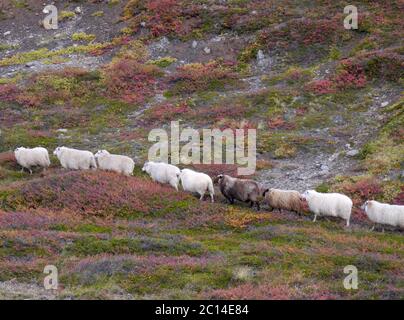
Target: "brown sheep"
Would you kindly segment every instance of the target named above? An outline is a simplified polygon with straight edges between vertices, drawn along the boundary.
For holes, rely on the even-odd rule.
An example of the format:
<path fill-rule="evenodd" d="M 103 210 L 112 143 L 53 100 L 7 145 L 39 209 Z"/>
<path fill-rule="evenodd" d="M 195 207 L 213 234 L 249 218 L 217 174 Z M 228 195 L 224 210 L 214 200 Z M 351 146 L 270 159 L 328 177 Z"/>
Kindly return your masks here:
<path fill-rule="evenodd" d="M 283 190 L 271 188 L 266 196 L 267 201 L 270 207 L 271 211 L 276 208 L 280 211 L 283 209 L 286 210 L 298 213 L 299 215 L 304 212 L 304 204 L 301 199 L 300 193 L 298 191 L 290 190 Z"/>
<path fill-rule="evenodd" d="M 214 180 L 218 182 L 221 192 L 228 201 L 233 204 L 235 199 L 243 202 L 250 203 L 250 207 L 253 207 L 254 203 L 256 205 L 258 210 L 260 210 L 260 206 L 259 202 L 265 197 L 265 193 L 269 190 L 267 189 L 262 190 L 260 184 L 253 180 L 245 179 L 240 179 L 221 174 L 217 176 Z"/>

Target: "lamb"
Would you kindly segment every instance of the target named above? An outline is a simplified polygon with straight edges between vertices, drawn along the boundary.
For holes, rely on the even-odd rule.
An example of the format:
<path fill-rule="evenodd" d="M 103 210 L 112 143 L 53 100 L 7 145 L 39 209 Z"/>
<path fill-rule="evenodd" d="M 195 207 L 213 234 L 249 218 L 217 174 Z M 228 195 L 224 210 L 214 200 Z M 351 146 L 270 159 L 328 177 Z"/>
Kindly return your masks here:
<path fill-rule="evenodd" d="M 392 226 L 402 228 L 404 228 L 404 206 L 400 205 L 393 205 L 377 202 L 379 201 L 372 200 L 366 201 L 362 207 L 369 219 L 376 224 L 378 223 Z M 373 225 L 372 231 L 375 227 Z"/>
<path fill-rule="evenodd" d="M 50 166 L 50 162 L 49 155 L 47 149 L 41 147 L 31 148 L 33 149 L 22 147 L 18 147 L 20 148 L 15 149 L 14 154 L 18 164 L 22 167 L 22 172 L 24 168 L 28 169 L 32 175 L 31 167 L 35 166 L 39 166 L 45 169 Z"/>
<path fill-rule="evenodd" d="M 150 161 L 144 164 L 142 170 L 151 176 L 152 180 L 164 184 L 169 184 L 178 191 L 179 177 L 181 172 L 179 168 L 175 166 L 170 164 Z"/>
<path fill-rule="evenodd" d="M 282 209 L 298 213 L 299 215 L 304 212 L 304 207 L 302 202 L 300 193 L 298 191 L 290 190 L 283 190 L 271 188 L 267 194 L 266 197 L 271 210 L 276 209 L 282 210 Z"/>
<path fill-rule="evenodd" d="M 180 177 L 183 188 L 186 191 L 197 193 L 200 195 L 200 200 L 203 200 L 205 193 L 209 192 L 211 198 L 211 202 L 214 203 L 214 191 L 213 182 L 211 178 L 206 174 L 194 171 L 190 169 L 182 169 L 180 175 Z"/>
<path fill-rule="evenodd" d="M 128 176 L 133 175 L 133 172 L 135 164 L 133 160 L 129 157 L 122 155 L 111 154 L 106 150 L 99 150 L 95 155 L 96 162 L 99 169 L 113 171 Z"/>
<path fill-rule="evenodd" d="M 79 150 L 70 148 L 64 147 L 58 147 L 54 150 L 53 154 L 57 156 L 63 168 L 68 169 L 77 170 L 81 170 L 96 169 L 97 167 L 96 161 L 94 155 L 89 151 Z"/>
<path fill-rule="evenodd" d="M 314 217 L 313 222 L 315 222 L 318 215 L 323 216 L 329 216 L 340 217 L 346 220 L 346 225 L 348 228 L 353 204 L 351 199 L 343 194 L 335 193 L 320 193 L 313 190 L 307 190 L 302 194 L 302 198 L 306 200 L 308 204 L 310 211 L 314 213 Z"/>
<path fill-rule="evenodd" d="M 264 198 L 266 193 L 270 189 L 261 190 L 261 187 L 255 180 L 233 178 L 233 177 L 226 175 L 220 174 L 215 178 L 215 182 L 218 182 L 221 192 L 228 201 L 233 205 L 235 199 L 243 202 L 250 202 L 250 207 L 253 207 L 254 203 L 256 205 L 258 210 L 260 210 L 260 200 Z"/>

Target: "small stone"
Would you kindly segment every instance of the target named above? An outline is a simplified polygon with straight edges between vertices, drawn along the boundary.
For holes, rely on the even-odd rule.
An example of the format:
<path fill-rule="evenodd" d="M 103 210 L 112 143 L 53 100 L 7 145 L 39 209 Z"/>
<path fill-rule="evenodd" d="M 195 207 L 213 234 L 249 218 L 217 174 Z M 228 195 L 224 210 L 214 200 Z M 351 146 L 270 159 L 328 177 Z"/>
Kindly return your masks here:
<path fill-rule="evenodd" d="M 81 7 L 76 7 L 75 10 L 76 15 L 77 14 L 81 14 L 82 12 L 82 11 Z"/>
<path fill-rule="evenodd" d="M 7 31 L 2 34 L 5 36 L 7 36 L 11 34 L 11 31 Z"/>
<path fill-rule="evenodd" d="M 65 133 L 69 130 L 62 128 L 56 130 L 58 131 L 56 132 Z"/>
<path fill-rule="evenodd" d="M 204 51 L 206 54 L 210 54 L 211 53 L 211 49 L 209 47 L 205 47 L 204 50 Z"/>
<path fill-rule="evenodd" d="M 320 169 L 323 171 L 327 171 L 325 172 L 329 171 L 329 167 L 326 165 L 321 165 Z"/>
<path fill-rule="evenodd" d="M 198 44 L 198 42 L 194 40 L 192 43 L 192 48 L 196 48 Z"/>
<path fill-rule="evenodd" d="M 382 107 L 386 107 L 389 103 L 390 102 L 386 101 L 382 103 L 381 104 Z"/>
<path fill-rule="evenodd" d="M 353 157 L 359 154 L 359 151 L 357 149 L 353 149 L 351 150 L 346 153 L 347 155 L 348 156 Z"/>
<path fill-rule="evenodd" d="M 143 21 L 140 23 L 141 27 L 146 27 L 146 22 Z"/>
<path fill-rule="evenodd" d="M 260 50 L 262 49 L 258 50 L 257 55 L 257 60 L 260 61 L 264 60 L 265 58 L 265 56 L 262 50 Z"/>

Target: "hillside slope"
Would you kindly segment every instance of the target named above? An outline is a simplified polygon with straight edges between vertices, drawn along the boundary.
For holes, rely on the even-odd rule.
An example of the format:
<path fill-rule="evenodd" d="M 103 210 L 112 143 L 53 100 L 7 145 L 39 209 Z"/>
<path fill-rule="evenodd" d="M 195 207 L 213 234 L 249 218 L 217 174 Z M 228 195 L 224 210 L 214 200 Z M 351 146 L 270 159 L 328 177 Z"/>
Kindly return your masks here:
<path fill-rule="evenodd" d="M 241 1 L 139 0 L 59 1 L 59 30 L 46 30 L 37 22 L 43 17 L 43 1 L 4 1 L 0 4 L 0 192 L 0 281 L 0 298 L 12 297 L 13 285 L 22 297 L 69 298 L 403 298 L 403 232 L 390 229 L 385 233 L 369 232 L 370 226 L 359 207 L 367 198 L 404 205 L 404 120 L 403 79 L 404 67 L 402 1 L 358 1 L 359 30 L 345 30 L 343 8 L 350 3 L 329 1 Z M 308 188 L 346 193 L 354 200 L 353 226 L 345 230 L 342 221 L 322 218 L 318 224 L 311 223 L 309 215 L 299 217 L 291 213 L 254 212 L 243 205 L 227 206 L 219 195 L 217 204 L 200 203 L 191 196 L 152 184 L 139 171 L 152 143 L 146 139 L 152 128 L 169 128 L 171 120 L 180 121 L 183 128 L 257 128 L 258 166 L 253 178 L 270 187 L 303 191 Z M 19 172 L 10 151 L 21 145 L 29 147 L 41 145 L 52 151 L 58 144 L 93 150 L 104 149 L 133 157 L 138 165 L 134 179 L 122 179 L 112 174 L 62 172 L 53 158 L 53 167 L 46 173 L 36 172 L 32 176 Z M 58 265 L 62 287 L 55 296 L 40 291 L 43 267 L 47 264 Z M 359 291 L 347 291 L 342 287 L 343 267 L 350 264 L 357 266 L 362 277 Z M 206 166 L 197 168 L 214 174 L 225 167 Z"/>

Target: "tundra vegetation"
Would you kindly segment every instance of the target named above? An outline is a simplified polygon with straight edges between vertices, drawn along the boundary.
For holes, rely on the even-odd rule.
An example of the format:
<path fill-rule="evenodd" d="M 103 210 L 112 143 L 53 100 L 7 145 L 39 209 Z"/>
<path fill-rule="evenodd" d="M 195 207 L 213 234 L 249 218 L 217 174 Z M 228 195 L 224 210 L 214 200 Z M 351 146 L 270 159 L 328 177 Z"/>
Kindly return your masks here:
<path fill-rule="evenodd" d="M 359 30 L 343 30 L 343 3 L 332 1 L 277 1 L 161 0 L 81 1 L 67 1 L 61 10 L 60 39 L 50 36 L 36 24 L 43 7 L 38 3 L 4 0 L 0 5 L 0 30 L 16 25 L 0 46 L 0 280 L 42 285 L 44 265 L 55 264 L 59 270 L 61 286 L 57 298 L 227 298 L 231 299 L 352 298 L 403 299 L 403 232 L 388 226 L 385 232 L 370 232 L 372 225 L 359 207 L 367 200 L 404 205 L 404 115 L 403 84 L 404 72 L 403 21 L 400 1 L 359 1 Z M 170 120 L 181 120 L 182 125 L 196 128 L 257 129 L 258 169 L 253 178 L 272 188 L 343 193 L 352 199 L 353 207 L 349 229 L 338 219 L 324 217 L 312 224 L 313 214 L 270 211 L 263 202 L 261 212 L 249 209 L 247 204 L 228 205 L 217 189 L 214 203 L 154 182 L 141 170 L 151 143 L 146 140 L 150 129 L 167 127 Z M 18 147 L 46 147 L 49 151 L 63 145 L 94 152 L 101 149 L 133 158 L 136 163 L 132 178 L 105 171 L 61 171 L 56 157 L 50 155 L 51 165 L 44 173 L 41 168 L 22 173 L 12 152 Z M 187 167 L 214 177 L 220 174 L 236 176 L 234 165 L 196 165 Z M 359 289 L 347 291 L 342 284 L 345 265 L 355 265 L 359 271 Z M 318 179 L 314 161 L 324 161 L 335 156 L 330 171 Z M 32 16 L 34 43 L 26 40 L 27 32 L 18 28 L 19 23 Z M 0 298 L 31 298 L 30 293 L 1 291 Z M 313 161 L 312 172 L 298 169 Z M 74 12 L 78 4 L 84 8 L 83 14 Z M 98 26 L 105 20 L 110 31 Z M 300 170 L 300 180 L 293 176 L 294 170 Z M 346 144 L 356 151 L 351 157 Z M 281 176 L 267 177 L 273 172 Z"/>

